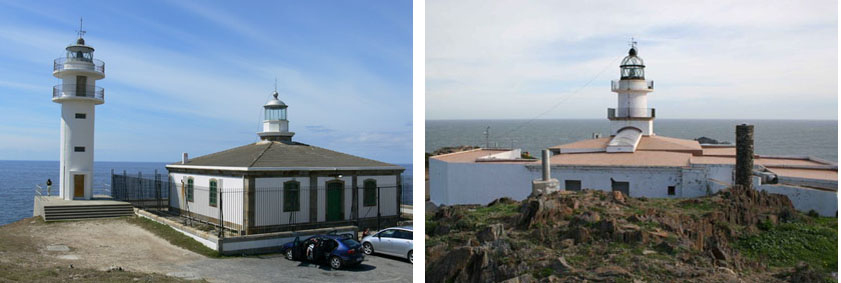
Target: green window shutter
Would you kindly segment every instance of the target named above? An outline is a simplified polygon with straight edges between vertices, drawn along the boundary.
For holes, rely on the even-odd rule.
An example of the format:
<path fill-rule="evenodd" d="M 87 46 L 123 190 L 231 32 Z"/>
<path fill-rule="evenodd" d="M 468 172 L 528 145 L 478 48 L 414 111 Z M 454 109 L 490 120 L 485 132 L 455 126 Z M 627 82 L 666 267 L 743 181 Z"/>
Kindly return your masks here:
<path fill-rule="evenodd" d="M 283 205 L 283 212 L 294 212 L 300 210 L 300 183 L 296 181 L 291 181 L 284 183 L 283 194 L 284 198 Z"/>
<path fill-rule="evenodd" d="M 363 206 L 377 206 L 377 185 L 375 180 L 365 180 L 363 184 Z"/>
<path fill-rule="evenodd" d="M 192 178 L 189 178 L 187 181 L 187 191 L 186 193 L 187 201 L 192 202 L 193 202 L 193 182 L 194 182 Z"/>
<path fill-rule="evenodd" d="M 217 206 L 217 181 L 215 180 L 210 180 L 209 197 L 209 205 L 215 207 Z"/>

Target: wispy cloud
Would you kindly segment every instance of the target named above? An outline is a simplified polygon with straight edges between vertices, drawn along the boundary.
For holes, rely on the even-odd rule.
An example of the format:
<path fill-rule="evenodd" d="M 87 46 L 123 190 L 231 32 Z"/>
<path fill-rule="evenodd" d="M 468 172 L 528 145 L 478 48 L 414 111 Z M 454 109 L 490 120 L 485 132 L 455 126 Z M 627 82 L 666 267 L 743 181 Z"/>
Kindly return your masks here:
<path fill-rule="evenodd" d="M 561 2 L 543 1 L 524 3 L 505 1 L 478 2 L 474 1 L 429 1 L 427 6 L 426 69 L 427 85 L 426 108 L 429 119 L 466 118 L 531 118 L 556 102 L 565 99 L 591 79 L 595 78 L 593 85 L 581 91 L 579 96 L 587 99 L 564 104 L 542 118 L 602 118 L 605 107 L 615 107 L 616 99 L 610 92 L 607 81 L 618 78 L 618 59 L 625 55 L 629 38 L 634 35 L 640 43 L 640 55 L 647 61 L 646 78 L 657 81 L 657 89 L 650 97 L 649 104 L 668 111 L 670 118 L 779 118 L 779 108 L 758 108 L 758 104 L 788 104 L 791 100 L 812 101 L 815 111 L 785 111 L 789 118 L 836 118 L 838 109 L 822 106 L 837 103 L 837 3 L 833 1 L 814 1 L 808 2 L 764 1 L 715 2 L 631 1 L 614 2 L 598 1 Z M 721 107 L 702 107 L 689 103 L 695 99 L 721 103 Z M 600 71 L 609 65 L 607 73 Z"/>

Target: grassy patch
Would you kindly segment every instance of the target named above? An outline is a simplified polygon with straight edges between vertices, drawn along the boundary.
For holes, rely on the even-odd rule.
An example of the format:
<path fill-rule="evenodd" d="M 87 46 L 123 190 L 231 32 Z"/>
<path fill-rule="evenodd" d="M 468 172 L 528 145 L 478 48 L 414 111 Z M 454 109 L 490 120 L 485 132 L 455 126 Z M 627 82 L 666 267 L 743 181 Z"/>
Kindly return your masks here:
<path fill-rule="evenodd" d="M 743 237 L 737 241 L 736 246 L 742 253 L 752 258 L 768 262 L 770 266 L 783 267 L 795 266 L 799 261 L 803 261 L 818 270 L 825 272 L 831 272 L 837 270 L 837 227 L 835 218 L 819 218 L 809 223 L 802 222 L 786 223 L 769 227 L 760 233 Z"/>
<path fill-rule="evenodd" d="M 194 239 L 187 236 L 177 231 L 166 225 L 141 217 L 134 217 L 127 219 L 127 222 L 141 227 L 166 240 L 172 244 L 208 257 L 220 257 L 220 254 L 216 251 L 205 246 Z"/>
<path fill-rule="evenodd" d="M 500 203 L 492 206 L 480 207 L 466 211 L 464 217 L 455 223 L 455 227 L 460 230 L 472 230 L 478 227 L 498 222 L 500 221 L 494 221 L 500 219 L 517 215 L 520 207 L 518 203 L 510 204 L 504 204 Z"/>

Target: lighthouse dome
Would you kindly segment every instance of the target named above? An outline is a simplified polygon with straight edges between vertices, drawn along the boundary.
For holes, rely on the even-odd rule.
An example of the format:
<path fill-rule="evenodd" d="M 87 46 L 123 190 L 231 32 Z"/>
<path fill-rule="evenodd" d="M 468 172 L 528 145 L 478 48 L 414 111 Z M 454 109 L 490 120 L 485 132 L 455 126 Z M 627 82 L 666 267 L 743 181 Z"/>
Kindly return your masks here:
<path fill-rule="evenodd" d="M 268 101 L 264 106 L 264 108 L 286 108 L 287 106 L 284 102 L 278 99 L 278 92 L 274 91 L 272 95 L 274 97 Z"/>
<path fill-rule="evenodd" d="M 643 59 L 637 56 L 637 52 L 636 47 L 632 47 L 629 51 L 627 56 L 623 59 L 620 65 L 621 73 L 621 79 L 644 79 L 644 69 L 645 67 Z"/>

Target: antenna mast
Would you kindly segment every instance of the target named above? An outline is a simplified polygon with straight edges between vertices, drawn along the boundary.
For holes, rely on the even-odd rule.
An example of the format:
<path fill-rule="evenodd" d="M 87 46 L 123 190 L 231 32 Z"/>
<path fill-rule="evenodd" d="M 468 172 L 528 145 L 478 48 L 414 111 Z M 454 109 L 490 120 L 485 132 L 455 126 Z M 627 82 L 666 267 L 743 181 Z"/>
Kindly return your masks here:
<path fill-rule="evenodd" d="M 80 28 L 77 32 L 79 38 L 82 38 L 86 32 L 87 31 L 83 30 L 83 19 L 84 18 L 80 17 Z"/>

